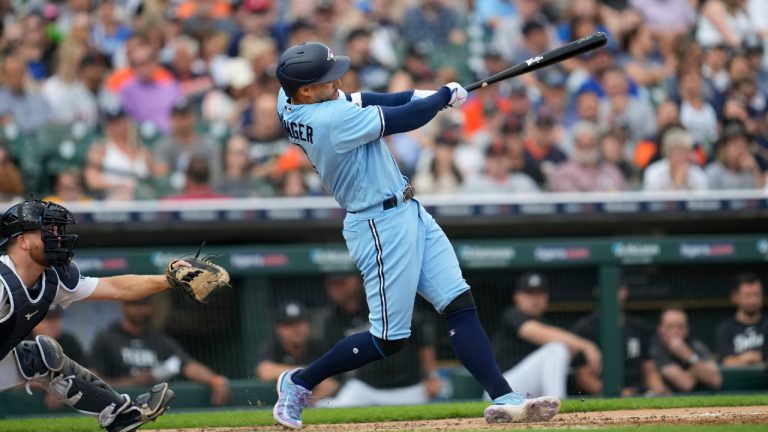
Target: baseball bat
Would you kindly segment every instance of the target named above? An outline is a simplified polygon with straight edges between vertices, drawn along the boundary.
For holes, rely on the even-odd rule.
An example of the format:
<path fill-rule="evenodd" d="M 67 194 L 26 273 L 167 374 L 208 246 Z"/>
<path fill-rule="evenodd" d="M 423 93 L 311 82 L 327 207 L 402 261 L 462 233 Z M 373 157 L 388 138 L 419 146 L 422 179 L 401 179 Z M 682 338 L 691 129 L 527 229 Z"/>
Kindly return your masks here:
<path fill-rule="evenodd" d="M 607 44 L 607 35 L 603 32 L 598 32 L 593 34 L 566 44 L 553 50 L 528 59 L 521 63 L 504 70 L 485 79 L 468 85 L 463 87 L 469 92 L 488 85 L 534 71 L 596 49 L 597 49 Z"/>

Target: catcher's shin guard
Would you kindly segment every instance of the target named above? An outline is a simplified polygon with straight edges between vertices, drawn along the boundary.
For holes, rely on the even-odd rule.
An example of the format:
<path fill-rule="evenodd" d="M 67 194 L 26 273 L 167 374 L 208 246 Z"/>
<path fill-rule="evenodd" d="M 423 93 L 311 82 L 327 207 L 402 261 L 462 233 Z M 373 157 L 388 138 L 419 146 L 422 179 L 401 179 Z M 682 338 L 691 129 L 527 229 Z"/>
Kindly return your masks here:
<path fill-rule="evenodd" d="M 53 339 L 47 336 L 37 336 L 34 341 L 24 341 L 15 348 L 14 352 L 20 373 L 28 380 L 27 391 L 31 381 L 36 381 L 44 384 L 45 390 L 53 395 L 64 403 L 85 414 L 96 416 L 101 426 L 105 427 L 111 424 L 121 412 L 125 411 L 131 404 L 130 398 L 126 395 L 118 394 L 107 384 L 91 372 L 69 358 L 64 354 L 60 345 Z"/>

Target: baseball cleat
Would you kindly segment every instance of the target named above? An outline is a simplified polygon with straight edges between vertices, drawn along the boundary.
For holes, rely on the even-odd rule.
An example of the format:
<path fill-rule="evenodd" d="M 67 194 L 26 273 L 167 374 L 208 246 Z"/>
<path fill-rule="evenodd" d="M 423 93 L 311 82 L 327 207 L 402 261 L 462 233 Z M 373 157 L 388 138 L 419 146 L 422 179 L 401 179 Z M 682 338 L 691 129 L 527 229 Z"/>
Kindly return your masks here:
<path fill-rule="evenodd" d="M 294 384 L 290 377 L 300 369 L 295 369 L 283 372 L 278 378 L 276 387 L 278 395 L 278 400 L 273 409 L 273 417 L 279 424 L 292 429 L 298 429 L 302 428 L 302 412 L 304 408 L 310 405 L 312 392 L 301 386 Z"/>
<path fill-rule="evenodd" d="M 518 393 L 511 392 L 494 400 L 492 405 L 486 408 L 484 414 L 487 423 L 540 422 L 547 421 L 554 417 L 559 411 L 560 407 L 560 401 L 557 397 L 547 396 L 529 398 Z"/>
<path fill-rule="evenodd" d="M 118 415 L 112 423 L 106 427 L 108 432 L 132 432 L 137 430 L 141 426 L 154 420 L 161 415 L 169 408 L 168 404 L 175 399 L 175 395 L 166 382 L 153 386 L 149 393 L 145 393 L 137 397 L 132 403 L 130 407 Z"/>

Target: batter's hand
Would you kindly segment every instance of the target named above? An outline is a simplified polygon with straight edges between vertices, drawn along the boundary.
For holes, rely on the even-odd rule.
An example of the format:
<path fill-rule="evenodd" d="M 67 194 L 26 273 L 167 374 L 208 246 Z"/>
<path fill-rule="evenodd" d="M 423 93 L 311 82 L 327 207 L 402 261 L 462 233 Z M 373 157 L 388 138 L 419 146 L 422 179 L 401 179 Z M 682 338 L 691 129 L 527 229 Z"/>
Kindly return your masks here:
<path fill-rule="evenodd" d="M 451 92 L 451 96 L 449 101 L 447 105 L 454 108 L 460 107 L 467 100 L 468 92 L 459 84 L 455 82 L 452 82 L 445 85 Z"/>

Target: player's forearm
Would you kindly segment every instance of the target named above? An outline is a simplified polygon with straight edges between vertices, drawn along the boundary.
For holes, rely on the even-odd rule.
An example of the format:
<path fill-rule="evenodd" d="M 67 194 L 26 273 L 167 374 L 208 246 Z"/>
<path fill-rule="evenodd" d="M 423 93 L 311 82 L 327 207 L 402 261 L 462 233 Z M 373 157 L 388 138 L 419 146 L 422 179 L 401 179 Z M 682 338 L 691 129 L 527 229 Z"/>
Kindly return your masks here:
<path fill-rule="evenodd" d="M 393 107 L 382 106 L 381 108 L 384 119 L 384 136 L 411 131 L 419 128 L 427 123 L 442 109 L 449 103 L 451 96 L 450 88 L 442 87 L 439 91 L 428 97 L 409 102 L 401 106 Z"/>
<path fill-rule="evenodd" d="M 89 298 L 95 300 L 134 300 L 141 299 L 170 287 L 163 275 L 121 275 L 103 278 L 100 278 L 95 291 Z"/>
<path fill-rule="evenodd" d="M 347 95 L 347 100 L 360 104 L 363 107 L 374 105 L 391 107 L 400 106 L 409 103 L 413 96 L 414 91 L 403 91 L 405 92 L 389 93 L 359 92 Z"/>

